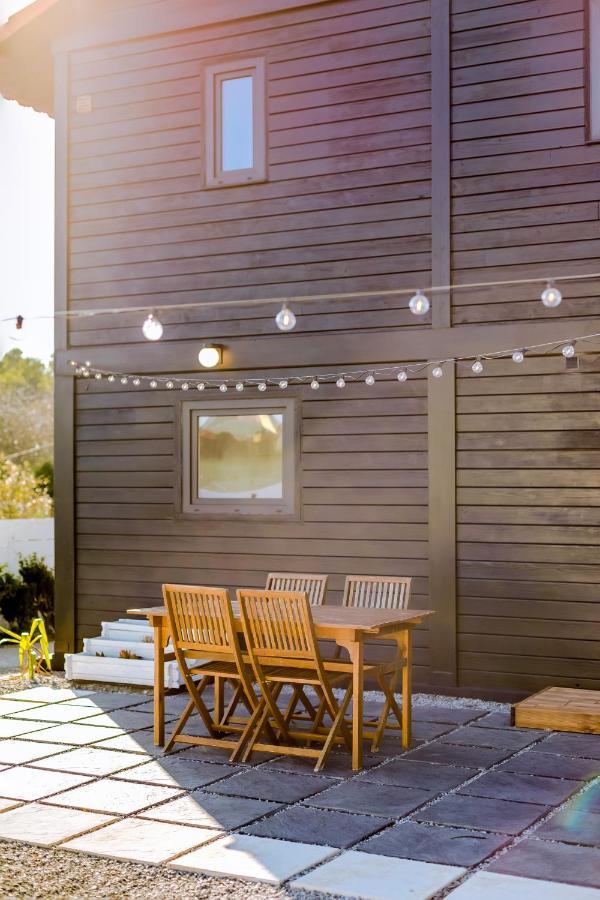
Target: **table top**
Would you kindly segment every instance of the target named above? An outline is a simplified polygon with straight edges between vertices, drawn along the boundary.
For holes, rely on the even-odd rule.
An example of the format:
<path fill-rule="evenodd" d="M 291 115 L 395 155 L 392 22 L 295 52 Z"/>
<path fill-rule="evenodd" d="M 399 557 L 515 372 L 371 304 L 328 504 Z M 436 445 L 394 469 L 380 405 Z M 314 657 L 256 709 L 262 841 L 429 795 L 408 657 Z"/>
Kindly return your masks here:
<path fill-rule="evenodd" d="M 361 635 L 376 635 L 383 636 L 421 623 L 425 617 L 431 615 L 435 611 L 414 609 L 404 610 L 392 610 L 375 608 L 347 607 L 332 605 L 324 605 L 311 607 L 317 637 L 331 637 L 343 635 L 350 639 L 355 639 Z M 152 624 L 161 625 L 166 623 L 167 614 L 164 606 L 143 608 L 131 608 L 127 610 L 128 614 L 146 616 Z M 234 616 L 238 617 L 237 604 L 233 601 Z"/>

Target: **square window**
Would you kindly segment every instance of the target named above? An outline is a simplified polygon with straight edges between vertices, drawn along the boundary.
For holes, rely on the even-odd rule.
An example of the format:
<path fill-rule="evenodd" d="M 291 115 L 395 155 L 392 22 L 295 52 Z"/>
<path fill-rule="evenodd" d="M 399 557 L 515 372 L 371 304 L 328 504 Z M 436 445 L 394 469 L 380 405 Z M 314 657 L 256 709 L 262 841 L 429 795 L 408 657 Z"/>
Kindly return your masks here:
<path fill-rule="evenodd" d="M 263 180 L 266 175 L 265 68 L 263 59 L 230 61 L 209 66 L 205 69 L 206 85 L 205 129 L 206 143 L 206 187 L 219 187 Z"/>
<path fill-rule="evenodd" d="M 588 0 L 588 21 L 587 34 L 588 44 L 587 51 L 588 121 L 588 138 L 593 141 L 600 141 L 600 0 Z"/>
<path fill-rule="evenodd" d="M 280 401 L 247 401 L 230 405 L 213 402 L 191 401 L 182 404 L 181 429 L 182 442 L 181 465 L 182 514 L 224 517 L 252 516 L 295 517 L 297 510 L 297 471 L 298 449 L 296 404 L 294 400 Z"/>

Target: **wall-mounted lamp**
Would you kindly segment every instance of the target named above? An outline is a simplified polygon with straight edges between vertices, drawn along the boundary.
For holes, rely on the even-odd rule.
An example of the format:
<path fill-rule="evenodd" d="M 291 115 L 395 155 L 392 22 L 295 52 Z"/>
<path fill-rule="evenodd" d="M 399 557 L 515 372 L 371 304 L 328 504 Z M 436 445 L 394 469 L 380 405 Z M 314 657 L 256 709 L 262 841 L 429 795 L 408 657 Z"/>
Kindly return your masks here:
<path fill-rule="evenodd" d="M 212 344 L 205 344 L 200 350 L 198 354 L 198 359 L 201 366 L 205 368 L 214 368 L 222 363 L 223 353 L 223 349 L 221 346 Z"/>

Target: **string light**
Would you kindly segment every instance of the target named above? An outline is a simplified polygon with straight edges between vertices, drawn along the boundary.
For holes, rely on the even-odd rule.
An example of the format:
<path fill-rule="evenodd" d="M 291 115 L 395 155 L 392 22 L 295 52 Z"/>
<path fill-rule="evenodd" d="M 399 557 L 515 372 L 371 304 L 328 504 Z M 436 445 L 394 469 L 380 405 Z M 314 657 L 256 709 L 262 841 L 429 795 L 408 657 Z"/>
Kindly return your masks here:
<path fill-rule="evenodd" d="M 150 388 L 152 389 L 156 389 L 158 385 L 158 383 L 156 380 L 152 379 L 149 383 Z"/>
<path fill-rule="evenodd" d="M 163 326 L 153 313 L 149 313 L 143 324 L 142 329 L 143 334 L 146 339 L 152 341 L 158 341 L 163 335 Z"/>
<path fill-rule="evenodd" d="M 346 382 L 343 376 L 340 376 L 336 381 L 336 386 L 341 389 L 345 387 L 346 383 Z"/>
<path fill-rule="evenodd" d="M 201 382 L 197 384 L 197 390 L 200 391 L 204 391 L 205 389 L 205 384 L 202 382 Z"/>
<path fill-rule="evenodd" d="M 134 386 L 139 386 L 140 384 L 141 383 L 139 378 L 137 377 L 135 377 L 132 382 Z"/>
<path fill-rule="evenodd" d="M 320 385 L 319 381 L 315 378 L 314 377 L 310 383 L 310 385 L 311 389 L 315 390 L 319 389 Z"/>
<path fill-rule="evenodd" d="M 174 385 L 173 381 L 167 381 L 166 384 L 166 388 L 170 390 L 174 389 Z"/>
<path fill-rule="evenodd" d="M 471 366 L 472 370 L 475 374 L 481 374 L 483 371 L 483 364 L 480 359 L 478 359 L 473 362 L 472 367 Z"/>
<path fill-rule="evenodd" d="M 113 383 L 115 380 L 115 376 L 111 374 L 109 374 L 107 378 L 107 380 L 108 382 Z"/>
<path fill-rule="evenodd" d="M 365 383 L 369 386 L 371 386 L 375 384 L 375 379 L 374 374 L 370 373 L 366 376 L 365 381 Z"/>
<path fill-rule="evenodd" d="M 421 289 L 418 289 L 416 293 L 409 299 L 409 308 L 412 314 L 419 316 L 426 315 L 430 308 L 430 302 L 428 298 Z"/>
<path fill-rule="evenodd" d="M 235 388 L 236 386 L 236 391 L 241 392 L 244 390 L 244 386 L 243 382 L 237 382 Z"/>
<path fill-rule="evenodd" d="M 219 386 L 219 390 L 223 393 L 227 392 L 228 391 L 228 387 L 227 384 L 223 383 Z"/>
<path fill-rule="evenodd" d="M 524 361 L 524 357 L 525 351 L 519 350 L 515 350 L 512 354 L 512 359 L 515 363 L 519 364 L 523 362 Z"/>
<path fill-rule="evenodd" d="M 284 379 L 283 379 L 279 381 L 279 388 L 283 390 L 287 389 L 288 385 L 288 380 Z"/>
<path fill-rule="evenodd" d="M 398 373 L 397 378 L 397 380 L 401 383 L 406 381 L 408 377 L 408 372 L 404 369 L 403 369 Z"/>
<path fill-rule="evenodd" d="M 276 325 L 281 332 L 288 332 L 294 329 L 296 325 L 296 317 L 292 310 L 290 310 L 285 302 L 275 318 Z"/>
<path fill-rule="evenodd" d="M 100 372 L 96 372 L 94 376 L 94 377 L 96 380 L 100 380 L 102 379 L 102 375 Z"/>
<path fill-rule="evenodd" d="M 443 370 L 441 366 L 438 365 L 432 368 L 432 376 L 439 379 L 439 378 L 443 377 Z"/>
<path fill-rule="evenodd" d="M 128 381 L 127 377 L 122 377 L 120 380 L 122 385 L 127 385 Z"/>
<path fill-rule="evenodd" d="M 181 389 L 184 391 L 188 391 L 189 389 L 189 384 L 186 382 L 185 382 L 181 385 Z"/>
<path fill-rule="evenodd" d="M 559 289 L 555 285 L 554 280 L 548 280 L 546 287 L 541 294 L 541 299 L 544 306 L 548 308 L 555 308 L 559 306 L 562 301 L 562 295 Z"/>
<path fill-rule="evenodd" d="M 267 384 L 264 382 L 260 382 L 257 387 L 258 387 L 258 390 L 262 392 L 266 391 L 267 387 Z"/>
<path fill-rule="evenodd" d="M 563 346 L 561 351 L 563 356 L 566 358 L 572 358 L 575 354 L 575 348 L 572 343 L 568 343 Z"/>

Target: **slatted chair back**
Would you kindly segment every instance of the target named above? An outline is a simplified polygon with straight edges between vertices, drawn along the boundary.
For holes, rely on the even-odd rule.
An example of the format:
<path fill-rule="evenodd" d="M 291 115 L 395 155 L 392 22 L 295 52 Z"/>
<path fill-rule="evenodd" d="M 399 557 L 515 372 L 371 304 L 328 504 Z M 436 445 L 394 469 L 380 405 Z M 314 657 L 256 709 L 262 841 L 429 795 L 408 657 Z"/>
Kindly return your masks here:
<path fill-rule="evenodd" d="M 407 609 L 410 601 L 411 585 L 412 579 L 409 577 L 347 576 L 345 586 L 343 601 L 343 606 L 354 607 L 389 609 Z"/>
<path fill-rule="evenodd" d="M 328 576 L 324 575 L 295 573 L 269 573 L 265 586 L 267 590 L 290 592 L 305 592 L 311 606 L 320 606 L 324 604 L 326 596 Z"/>
<path fill-rule="evenodd" d="M 282 664 L 289 666 L 318 666 L 320 659 L 312 618 L 309 601 L 305 593 L 262 590 L 239 589 L 237 595 L 247 648 L 254 666 Z"/>
<path fill-rule="evenodd" d="M 239 663 L 241 659 L 239 642 L 235 628 L 232 610 L 227 590 L 223 588 L 166 584 L 162 588 L 175 652 L 182 651 L 187 657 L 191 654 Z"/>

